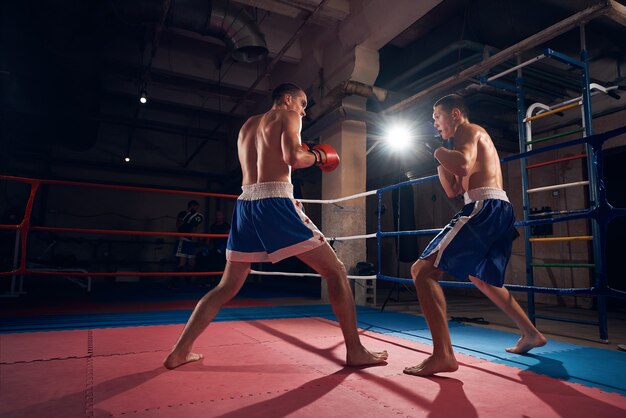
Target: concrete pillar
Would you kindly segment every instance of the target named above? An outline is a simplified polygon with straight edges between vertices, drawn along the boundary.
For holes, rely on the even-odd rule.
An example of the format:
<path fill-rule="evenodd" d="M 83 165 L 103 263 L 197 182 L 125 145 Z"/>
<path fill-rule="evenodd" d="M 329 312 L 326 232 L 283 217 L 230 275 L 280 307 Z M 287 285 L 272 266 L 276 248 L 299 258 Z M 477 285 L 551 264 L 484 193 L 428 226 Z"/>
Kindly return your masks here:
<path fill-rule="evenodd" d="M 346 120 L 338 120 L 320 134 L 320 142 L 334 146 L 341 158 L 341 163 L 335 171 L 324 174 L 322 184 L 322 199 L 330 199 L 352 195 L 366 191 L 366 125 L 364 121 Z M 361 235 L 366 234 L 366 202 L 365 197 L 331 205 L 322 205 L 322 230 L 327 237 Z M 348 54 L 344 54 L 345 61 L 328 60 L 327 67 L 332 69 L 332 87 L 346 80 L 353 80 L 372 85 L 379 72 L 379 51 L 357 45 Z M 367 260 L 366 244 L 365 239 L 334 242 L 334 247 L 340 260 L 344 263 L 349 274 L 356 274 L 356 263 Z M 375 280 L 368 284 L 363 280 L 353 280 L 353 286 L 356 305 L 375 304 Z M 367 98 L 358 96 L 345 96 L 339 105 L 365 111 Z M 326 284 L 322 281 L 322 301 L 329 301 Z M 336 64 L 342 62 L 341 66 Z"/>
<path fill-rule="evenodd" d="M 366 163 L 365 159 L 366 145 L 366 126 L 364 122 L 358 121 L 340 120 L 322 135 L 321 142 L 334 146 L 341 158 L 341 163 L 335 171 L 323 174 L 322 193 L 322 199 L 332 199 L 356 194 L 365 191 L 366 181 Z M 325 204 L 322 208 L 322 221 L 323 231 L 327 238 L 367 234 L 365 213 L 366 207 L 365 197 L 334 204 Z M 340 260 L 344 263 L 349 274 L 356 274 L 355 267 L 358 261 L 366 261 L 366 243 L 364 238 L 346 241 L 336 241 L 333 245 Z M 368 293 L 364 281 L 355 280 L 354 286 L 356 304 L 366 306 Z M 322 300 L 328 302 L 326 283 L 322 281 Z"/>

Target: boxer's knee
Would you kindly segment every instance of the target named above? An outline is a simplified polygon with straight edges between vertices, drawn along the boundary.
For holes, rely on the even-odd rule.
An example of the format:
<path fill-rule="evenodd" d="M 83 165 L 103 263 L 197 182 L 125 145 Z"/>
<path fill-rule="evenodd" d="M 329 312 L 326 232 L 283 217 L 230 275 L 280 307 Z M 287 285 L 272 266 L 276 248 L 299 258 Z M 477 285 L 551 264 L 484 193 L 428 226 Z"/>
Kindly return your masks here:
<path fill-rule="evenodd" d="M 425 259 L 419 259 L 411 266 L 410 270 L 411 276 L 413 280 L 416 284 L 420 281 L 426 280 L 431 276 L 438 272 L 438 268 L 434 267 L 433 261 L 429 258 Z"/>
<path fill-rule="evenodd" d="M 321 276 L 330 281 L 335 281 L 344 280 L 347 276 L 347 271 L 344 263 L 337 259 L 331 264 L 326 267 L 323 272 L 319 272 Z"/>
<path fill-rule="evenodd" d="M 419 260 L 412 264 L 412 265 L 410 269 L 411 278 L 415 281 L 419 273 L 420 269 L 420 267 Z"/>

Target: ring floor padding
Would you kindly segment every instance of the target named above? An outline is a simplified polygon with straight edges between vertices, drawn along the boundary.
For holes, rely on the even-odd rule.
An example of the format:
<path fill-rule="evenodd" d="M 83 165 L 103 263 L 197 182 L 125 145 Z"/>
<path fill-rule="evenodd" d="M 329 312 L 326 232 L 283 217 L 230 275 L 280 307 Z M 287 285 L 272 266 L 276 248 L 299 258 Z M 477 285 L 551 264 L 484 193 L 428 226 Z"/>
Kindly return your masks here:
<path fill-rule="evenodd" d="M 513 355 L 502 350 L 516 341 L 517 335 L 471 325 L 451 323 L 452 340 L 461 366 L 457 372 L 426 378 L 404 375 L 402 369 L 419 363 L 431 353 L 428 330 L 422 317 L 359 307 L 359 324 L 364 345 L 375 350 L 387 349 L 390 354 L 388 365 L 360 369 L 343 367 L 345 349 L 338 324 L 321 316 L 332 318 L 328 305 L 229 309 L 199 337 L 193 349 L 206 357 L 200 362 L 187 364 L 174 371 L 165 370 L 160 364 L 183 327 L 179 324 L 0 334 L 0 416 L 25 418 L 94 416 L 99 417 L 391 417 L 556 417 L 626 417 L 626 381 L 622 378 L 626 365 L 626 353 L 553 341 L 527 355 Z M 249 319 L 254 312 L 266 319 Z"/>

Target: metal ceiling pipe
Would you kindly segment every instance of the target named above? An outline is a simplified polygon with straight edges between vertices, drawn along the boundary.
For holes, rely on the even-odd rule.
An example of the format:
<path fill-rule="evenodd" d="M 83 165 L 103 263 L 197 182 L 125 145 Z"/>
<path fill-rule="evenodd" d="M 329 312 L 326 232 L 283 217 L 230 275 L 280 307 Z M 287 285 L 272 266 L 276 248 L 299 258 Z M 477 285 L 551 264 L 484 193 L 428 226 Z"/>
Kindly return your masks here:
<path fill-rule="evenodd" d="M 453 53 L 457 53 L 461 50 L 468 50 L 481 53 L 486 56 L 499 52 L 499 49 L 486 45 L 468 40 L 460 40 L 446 46 L 436 53 L 428 57 L 419 60 L 418 64 L 413 66 L 404 72 L 395 77 L 390 82 L 386 83 L 386 87 L 392 89 L 403 83 L 429 66 L 434 64 Z"/>
<path fill-rule="evenodd" d="M 267 56 L 268 52 L 264 36 L 258 27 L 254 19 L 242 7 L 231 1 L 223 0 L 169 0 L 169 7 L 160 2 L 148 0 L 136 1 L 123 1 L 119 0 L 115 6 L 116 11 L 124 16 L 129 16 L 134 20 L 154 22 L 162 21 L 168 26 L 186 30 L 203 35 L 219 38 L 228 46 L 234 59 L 241 62 L 255 62 Z M 165 10 L 166 15 L 164 19 L 162 15 Z"/>
<path fill-rule="evenodd" d="M 385 109 L 385 113 L 394 113 L 406 108 L 418 101 L 446 89 L 457 86 L 473 77 L 479 76 L 484 72 L 507 61 L 521 52 L 531 49 L 568 31 L 582 22 L 586 22 L 598 17 L 606 15 L 612 18 L 626 21 L 626 8 L 611 0 L 604 0 L 557 23 L 501 51 L 477 64 L 431 86 Z"/>
<path fill-rule="evenodd" d="M 442 68 L 440 68 L 404 86 L 403 89 L 408 92 L 415 91 L 419 91 L 425 87 L 433 84 L 451 75 L 458 73 L 460 68 L 467 68 L 472 65 L 476 64 L 484 59 L 483 53 L 478 53 L 467 57 L 459 61 Z"/>

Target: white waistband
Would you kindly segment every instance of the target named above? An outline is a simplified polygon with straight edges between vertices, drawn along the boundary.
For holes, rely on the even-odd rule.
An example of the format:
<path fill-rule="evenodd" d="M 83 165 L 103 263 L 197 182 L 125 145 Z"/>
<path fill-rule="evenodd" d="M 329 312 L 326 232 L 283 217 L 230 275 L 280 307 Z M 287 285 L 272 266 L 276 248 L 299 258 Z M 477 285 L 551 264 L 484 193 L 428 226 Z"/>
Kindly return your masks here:
<path fill-rule="evenodd" d="M 464 193 L 464 200 L 465 204 L 480 200 L 493 199 L 501 200 L 509 202 L 507 195 L 505 191 L 501 189 L 489 187 L 479 187 L 481 188 L 472 189 Z"/>
<path fill-rule="evenodd" d="M 265 182 L 261 183 L 257 183 L 248 185 L 243 185 L 242 188 L 243 193 L 237 198 L 240 200 L 257 200 L 267 198 L 276 198 L 280 197 L 289 198 L 293 198 L 293 184 L 286 182 Z"/>

